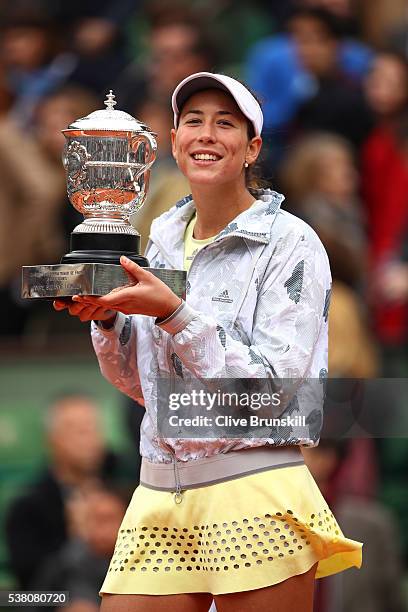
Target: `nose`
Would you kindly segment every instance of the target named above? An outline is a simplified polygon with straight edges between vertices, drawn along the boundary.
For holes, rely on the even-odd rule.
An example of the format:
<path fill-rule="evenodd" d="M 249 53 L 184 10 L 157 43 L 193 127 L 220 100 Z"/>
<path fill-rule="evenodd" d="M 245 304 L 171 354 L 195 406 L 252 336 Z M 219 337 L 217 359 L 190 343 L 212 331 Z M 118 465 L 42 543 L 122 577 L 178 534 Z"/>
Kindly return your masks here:
<path fill-rule="evenodd" d="M 208 121 L 209 122 L 203 122 L 199 133 L 198 138 L 201 142 L 215 142 L 216 138 L 214 125 L 212 123 Z"/>

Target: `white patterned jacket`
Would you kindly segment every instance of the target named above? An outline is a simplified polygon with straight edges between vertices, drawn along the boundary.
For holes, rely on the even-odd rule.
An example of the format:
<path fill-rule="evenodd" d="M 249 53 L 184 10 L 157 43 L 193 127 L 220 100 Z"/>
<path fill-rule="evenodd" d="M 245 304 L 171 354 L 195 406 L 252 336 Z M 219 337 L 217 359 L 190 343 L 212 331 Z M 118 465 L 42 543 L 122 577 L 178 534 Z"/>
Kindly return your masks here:
<path fill-rule="evenodd" d="M 141 429 L 141 455 L 154 462 L 186 461 L 244 448 L 269 444 L 316 445 L 322 425 L 322 396 L 307 383 L 311 379 L 322 381 L 327 375 L 328 341 L 328 311 L 330 298 L 331 278 L 327 255 L 317 235 L 306 223 L 280 208 L 284 196 L 270 190 L 254 192 L 257 201 L 220 232 L 214 242 L 201 249 L 195 257 L 188 274 L 186 302 L 177 315 L 167 322 L 157 325 L 154 318 L 140 315 L 127 316 L 119 314 L 113 328 L 107 331 L 92 323 L 92 339 L 103 375 L 121 391 L 145 406 L 146 410 Z M 161 439 L 157 437 L 157 380 L 173 378 L 182 379 L 186 389 L 194 379 L 222 378 L 273 379 L 295 378 L 302 381 L 295 398 L 285 407 L 287 412 L 305 417 L 306 426 L 281 428 L 263 438 Z M 194 211 L 194 203 L 189 195 L 153 222 L 146 254 L 152 267 L 183 269 L 184 231 Z"/>

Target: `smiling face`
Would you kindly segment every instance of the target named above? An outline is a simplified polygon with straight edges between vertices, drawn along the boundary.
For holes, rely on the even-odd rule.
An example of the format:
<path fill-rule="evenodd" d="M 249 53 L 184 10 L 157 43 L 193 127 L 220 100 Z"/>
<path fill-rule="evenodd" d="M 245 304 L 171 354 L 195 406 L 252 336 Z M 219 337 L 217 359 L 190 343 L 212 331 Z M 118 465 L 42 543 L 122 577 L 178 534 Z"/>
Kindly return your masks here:
<path fill-rule="evenodd" d="M 245 161 L 249 164 L 254 163 L 259 154 L 262 142 L 260 137 L 248 139 L 248 122 L 231 96 L 219 90 L 211 89 L 196 93 L 190 97 L 184 105 L 180 117 L 179 125 L 177 130 L 172 130 L 172 150 L 179 167 L 188 179 L 191 185 L 220 185 L 230 183 L 234 184 L 238 182 L 245 188 Z"/>

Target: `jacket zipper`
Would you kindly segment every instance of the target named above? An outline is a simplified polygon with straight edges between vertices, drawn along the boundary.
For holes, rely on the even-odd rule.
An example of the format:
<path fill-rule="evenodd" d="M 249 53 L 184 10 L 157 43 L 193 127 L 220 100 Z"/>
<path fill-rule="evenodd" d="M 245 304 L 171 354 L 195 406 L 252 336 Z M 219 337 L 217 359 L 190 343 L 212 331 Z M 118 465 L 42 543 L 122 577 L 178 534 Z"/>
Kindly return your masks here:
<path fill-rule="evenodd" d="M 163 440 L 159 440 L 158 430 L 156 425 L 155 429 L 156 439 L 158 440 L 158 444 L 167 452 L 171 455 L 173 466 L 175 483 L 174 500 L 176 504 L 180 504 L 182 501 L 182 492 L 176 456 L 173 448 Z M 174 388 L 174 378 L 171 359 L 170 340 L 167 336 L 166 341 L 166 357 L 170 379 L 170 392 L 172 392 Z M 159 253 L 167 261 L 171 268 L 174 266 L 163 247 L 150 238 L 150 242 L 155 245 Z"/>
<path fill-rule="evenodd" d="M 178 506 L 183 500 L 182 494 L 182 490 L 180 481 L 180 477 L 178 469 L 177 460 L 174 450 L 169 444 L 162 439 L 159 442 L 159 437 L 157 427 L 155 429 L 158 444 L 170 454 L 172 459 L 174 475 L 175 485 L 175 489 L 173 493 L 174 501 Z M 173 392 L 174 388 L 174 376 L 172 372 L 171 352 L 170 345 L 170 338 L 166 337 L 166 356 L 170 379 L 170 392 Z"/>
<path fill-rule="evenodd" d="M 170 452 L 172 456 L 175 484 L 174 500 L 177 505 L 182 502 L 182 493 L 178 468 L 177 463 L 177 459 L 174 450 L 170 446 L 165 443 L 169 448 Z M 167 343 L 166 350 L 167 362 L 169 370 L 170 376 L 170 393 L 173 393 L 174 389 L 174 379 L 171 357 L 170 339 L 171 338 L 167 337 Z"/>

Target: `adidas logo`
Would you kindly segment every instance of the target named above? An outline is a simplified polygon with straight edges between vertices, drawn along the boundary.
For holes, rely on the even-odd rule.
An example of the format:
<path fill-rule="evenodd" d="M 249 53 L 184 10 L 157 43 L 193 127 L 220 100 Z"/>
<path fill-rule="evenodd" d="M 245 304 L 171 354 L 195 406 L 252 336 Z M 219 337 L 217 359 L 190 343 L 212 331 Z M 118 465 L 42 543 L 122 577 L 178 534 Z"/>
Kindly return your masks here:
<path fill-rule="evenodd" d="M 227 303 L 232 303 L 233 301 L 230 297 L 227 289 L 226 289 L 223 291 L 217 296 L 212 297 L 212 301 L 215 301 Z"/>

